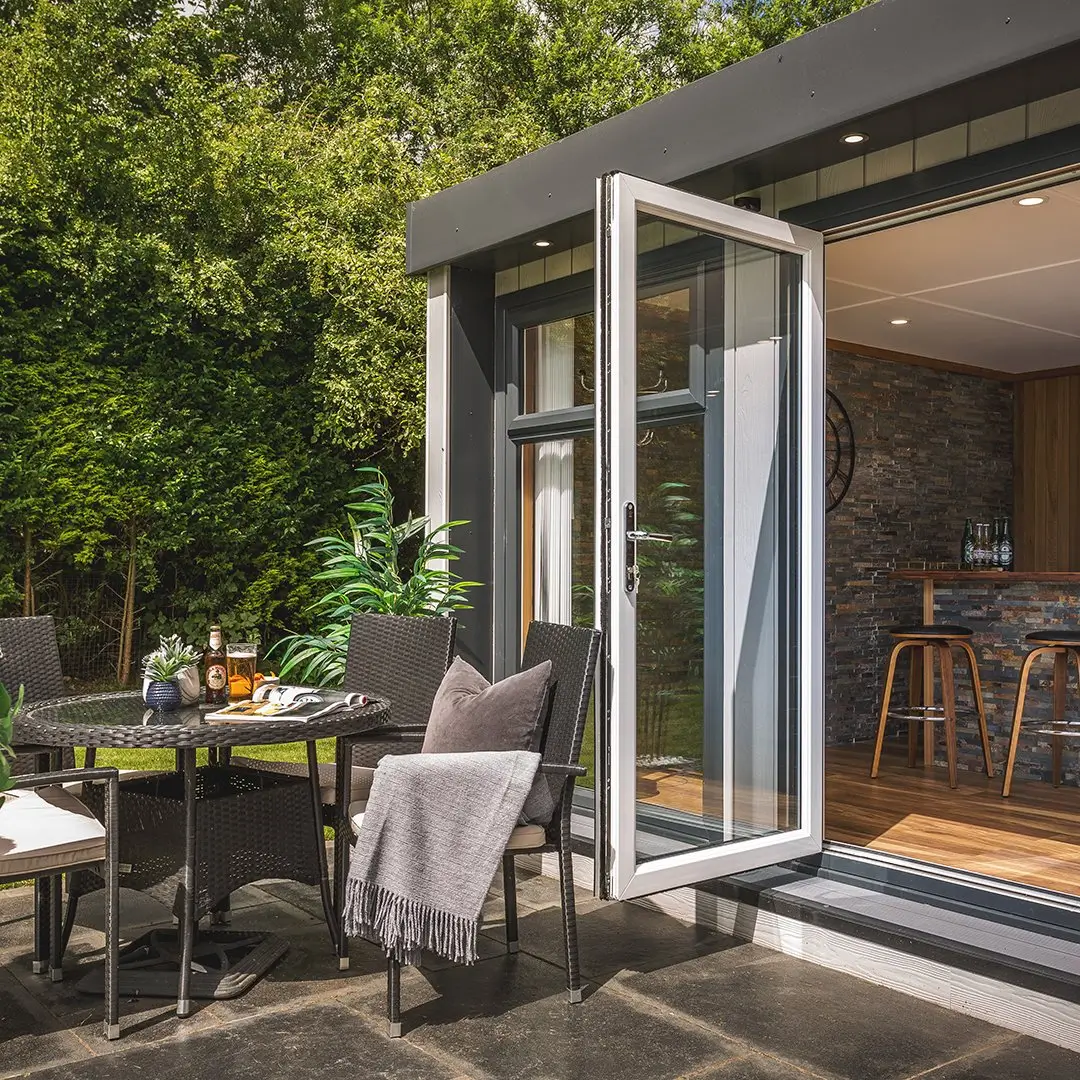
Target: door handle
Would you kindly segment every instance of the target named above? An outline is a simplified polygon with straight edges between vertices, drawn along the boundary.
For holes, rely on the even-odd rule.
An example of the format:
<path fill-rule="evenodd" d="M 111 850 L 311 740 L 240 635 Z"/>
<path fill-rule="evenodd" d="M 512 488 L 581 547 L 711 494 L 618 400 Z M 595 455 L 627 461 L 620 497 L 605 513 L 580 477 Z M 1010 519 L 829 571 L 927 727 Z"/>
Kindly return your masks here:
<path fill-rule="evenodd" d="M 674 536 L 670 534 L 653 533 L 637 528 L 636 507 L 633 502 L 627 502 L 624 507 L 625 537 L 625 570 L 624 587 L 627 592 L 635 592 L 639 577 L 639 569 L 637 563 L 637 543 L 643 541 L 647 542 L 670 543 L 674 542 Z"/>
<path fill-rule="evenodd" d="M 652 533 L 641 530 L 636 529 L 627 531 L 627 538 L 636 543 L 644 541 L 663 543 L 673 543 L 675 538 L 672 534 Z"/>

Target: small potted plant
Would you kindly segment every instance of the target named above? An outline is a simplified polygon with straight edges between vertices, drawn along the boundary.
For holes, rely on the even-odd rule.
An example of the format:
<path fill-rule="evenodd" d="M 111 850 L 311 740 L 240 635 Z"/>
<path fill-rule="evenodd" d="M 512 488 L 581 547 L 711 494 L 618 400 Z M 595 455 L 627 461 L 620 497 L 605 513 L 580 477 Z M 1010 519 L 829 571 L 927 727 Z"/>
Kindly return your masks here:
<path fill-rule="evenodd" d="M 184 704 L 191 704 L 198 700 L 199 687 L 198 668 L 199 652 L 192 647 L 184 644 L 178 635 L 161 637 L 159 647 L 143 659 L 143 694 L 146 704 L 160 711 L 172 711 Z"/>
<path fill-rule="evenodd" d="M 12 748 L 13 728 L 13 721 L 21 706 L 23 698 L 23 690 L 21 686 L 17 699 L 13 702 L 7 690 L 0 683 L 0 793 L 10 788 L 11 784 L 11 764 L 14 759 L 14 752 Z M 0 806 L 5 798 L 0 794 Z"/>

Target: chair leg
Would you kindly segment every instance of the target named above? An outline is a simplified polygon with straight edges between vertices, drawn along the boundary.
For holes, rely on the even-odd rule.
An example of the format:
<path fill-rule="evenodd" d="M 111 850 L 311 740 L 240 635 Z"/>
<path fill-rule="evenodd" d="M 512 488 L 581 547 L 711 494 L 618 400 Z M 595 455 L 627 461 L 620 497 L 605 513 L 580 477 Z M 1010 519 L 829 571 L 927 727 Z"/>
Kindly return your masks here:
<path fill-rule="evenodd" d="M 49 936 L 51 904 L 50 899 L 53 888 L 53 878 L 43 877 L 34 880 L 34 958 L 32 962 L 32 970 L 34 974 L 45 974 L 48 969 L 50 952 Z"/>
<path fill-rule="evenodd" d="M 887 722 L 898 658 L 901 652 L 910 643 L 904 642 L 898 642 L 890 654 L 880 713 L 873 760 L 870 773 L 870 778 L 877 778 L 879 771 L 880 761 Z M 909 758 L 911 744 L 909 731 Z"/>
<path fill-rule="evenodd" d="M 63 952 L 63 935 L 62 931 L 63 915 L 63 876 L 57 875 L 52 879 L 50 891 L 49 906 L 50 979 L 54 982 L 60 982 L 63 978 L 62 956 Z"/>
<path fill-rule="evenodd" d="M 1054 653 L 1053 696 L 1053 718 L 1055 722 L 1063 722 L 1065 718 L 1068 650 L 1062 649 Z M 1053 735 L 1051 739 L 1052 749 L 1052 783 L 1055 788 L 1061 786 L 1064 739 L 1062 735 Z"/>
<path fill-rule="evenodd" d="M 969 642 L 963 640 L 959 645 L 967 657 L 974 699 L 977 711 L 980 735 L 984 756 L 984 762 L 988 778 L 993 778 L 994 772 L 986 716 L 985 704 L 981 687 L 981 682 L 978 670 L 976 655 L 973 648 Z"/>
<path fill-rule="evenodd" d="M 120 1036 L 119 1016 L 119 959 L 120 943 L 119 920 L 119 838 L 118 834 L 119 802 L 118 782 L 114 779 L 108 782 L 105 800 L 106 849 L 105 868 L 105 991 L 106 1013 L 104 1032 L 106 1039 L 112 1040 Z"/>
<path fill-rule="evenodd" d="M 564 957 L 566 962 L 568 995 L 570 1003 L 574 1004 L 582 1002 L 582 990 L 579 959 L 570 829 L 570 796 L 566 795 L 563 800 L 565 808 L 562 814 L 558 855 L 561 893 L 561 905 L 564 939 Z"/>
<path fill-rule="evenodd" d="M 910 653 L 909 668 L 909 705 L 913 707 L 921 705 L 922 691 L 922 651 L 918 649 L 911 649 Z M 918 745 L 918 723 L 913 720 L 908 722 L 908 767 L 913 768 L 917 765 Z"/>
<path fill-rule="evenodd" d="M 402 1037 L 401 1006 L 401 987 L 400 983 L 401 971 L 401 963 L 395 958 L 389 958 L 388 963 L 387 998 L 388 1032 L 389 1038 L 398 1038 Z"/>
<path fill-rule="evenodd" d="M 1028 654 L 1022 666 L 1018 684 L 1017 696 L 1010 738 L 1010 744 L 1003 777 L 1002 797 L 1010 797 L 1013 772 L 1018 745 L 1022 718 L 1030 672 L 1036 658 L 1049 649 L 1037 648 Z"/>
<path fill-rule="evenodd" d="M 952 790 L 958 788 L 957 761 L 956 714 L 954 672 L 951 648 L 948 643 L 940 643 L 937 648 L 940 662 L 943 706 L 949 785 Z"/>
<path fill-rule="evenodd" d="M 502 861 L 506 945 L 508 953 L 515 953 L 519 951 L 516 894 L 516 882 L 515 859 L 513 853 L 505 852 Z"/>

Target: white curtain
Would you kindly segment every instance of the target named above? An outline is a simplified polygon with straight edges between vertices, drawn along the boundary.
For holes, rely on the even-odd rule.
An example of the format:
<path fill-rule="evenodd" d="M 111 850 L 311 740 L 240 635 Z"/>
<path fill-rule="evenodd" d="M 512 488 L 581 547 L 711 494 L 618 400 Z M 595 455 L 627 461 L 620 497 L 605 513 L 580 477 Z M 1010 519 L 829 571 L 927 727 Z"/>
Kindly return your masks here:
<path fill-rule="evenodd" d="M 536 443 L 535 500 L 535 533 L 534 618 L 543 621 L 568 624 L 572 621 L 572 567 L 571 562 L 573 499 L 573 440 L 565 439 Z M 574 395 L 574 319 L 567 319 L 539 326 L 535 406 L 537 412 L 573 406 Z"/>

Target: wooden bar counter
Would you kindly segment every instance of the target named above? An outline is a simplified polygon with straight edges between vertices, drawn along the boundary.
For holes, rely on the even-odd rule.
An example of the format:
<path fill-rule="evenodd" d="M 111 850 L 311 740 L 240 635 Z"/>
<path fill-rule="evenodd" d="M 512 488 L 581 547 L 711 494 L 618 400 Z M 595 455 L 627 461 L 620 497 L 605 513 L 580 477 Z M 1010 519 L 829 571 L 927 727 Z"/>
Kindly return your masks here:
<path fill-rule="evenodd" d="M 958 569 L 897 569 L 888 574 L 890 580 L 922 582 L 922 622 L 931 626 L 935 620 L 935 586 L 953 587 L 988 585 L 1006 586 L 1012 584 L 1071 584 L 1076 586 L 1080 598 L 1080 572 L 1064 571 L 1045 571 L 964 570 Z M 922 700 L 924 704 L 932 704 L 934 699 L 933 670 L 930 655 L 924 655 L 922 666 Z M 933 762 L 933 722 L 925 722 L 923 743 L 924 761 L 928 768 Z"/>

